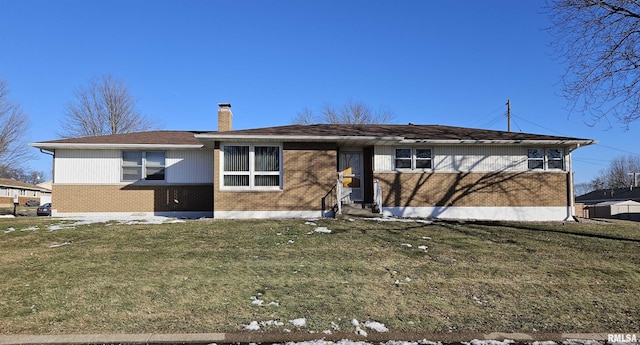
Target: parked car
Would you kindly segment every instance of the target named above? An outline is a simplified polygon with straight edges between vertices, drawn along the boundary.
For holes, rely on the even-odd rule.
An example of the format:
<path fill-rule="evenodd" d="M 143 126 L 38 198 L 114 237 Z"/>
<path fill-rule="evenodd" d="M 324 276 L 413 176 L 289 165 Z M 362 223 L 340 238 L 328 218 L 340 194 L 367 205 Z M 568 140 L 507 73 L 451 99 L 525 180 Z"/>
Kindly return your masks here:
<path fill-rule="evenodd" d="M 35 206 L 39 206 L 40 204 L 39 200 L 31 199 L 29 200 L 24 204 L 27 206 L 31 207 Z"/>
<path fill-rule="evenodd" d="M 37 208 L 37 212 L 36 212 L 38 216 L 51 216 L 51 203 L 46 203 Z"/>

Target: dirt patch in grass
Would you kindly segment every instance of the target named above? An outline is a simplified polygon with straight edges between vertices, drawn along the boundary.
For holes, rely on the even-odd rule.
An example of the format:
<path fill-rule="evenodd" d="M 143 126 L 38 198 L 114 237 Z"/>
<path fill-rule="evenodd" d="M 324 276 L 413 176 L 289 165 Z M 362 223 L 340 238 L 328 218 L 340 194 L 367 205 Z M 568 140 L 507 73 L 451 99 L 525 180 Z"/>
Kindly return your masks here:
<path fill-rule="evenodd" d="M 4 334 L 143 333 L 242 331 L 253 321 L 260 323 L 260 331 L 353 332 L 352 319 L 381 322 L 393 332 L 536 332 L 624 332 L 640 329 L 640 253 L 640 224 L 629 222 L 601 223 L 456 223 L 378 222 L 370 220 L 315 220 L 310 224 L 305 220 L 193 221 L 171 224 L 123 224 L 115 222 L 59 227 L 60 219 L 0 219 L 0 327 Z M 305 318 L 305 326 L 295 326 L 290 320 Z M 326 227 L 331 233 L 313 231 L 318 227 Z"/>

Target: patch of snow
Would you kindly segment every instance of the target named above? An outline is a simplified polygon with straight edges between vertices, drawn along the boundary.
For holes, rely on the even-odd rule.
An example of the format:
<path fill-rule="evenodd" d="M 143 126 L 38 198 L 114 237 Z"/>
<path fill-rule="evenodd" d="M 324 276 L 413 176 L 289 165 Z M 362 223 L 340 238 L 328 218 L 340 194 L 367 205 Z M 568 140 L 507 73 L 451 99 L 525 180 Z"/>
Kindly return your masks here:
<path fill-rule="evenodd" d="M 308 221 L 304 223 L 306 225 L 317 226 L 317 224 L 313 222 L 309 221 Z"/>
<path fill-rule="evenodd" d="M 257 321 L 252 321 L 247 325 L 243 325 L 243 328 L 247 330 L 259 330 L 260 328 L 260 326 Z"/>
<path fill-rule="evenodd" d="M 367 321 L 364 326 L 367 328 L 374 330 L 378 332 L 388 332 L 389 330 L 390 329 L 386 328 L 384 324 L 378 322 L 372 321 L 374 322 Z"/>
<path fill-rule="evenodd" d="M 412 245 L 407 243 L 403 243 L 403 244 L 400 245 L 402 246 L 406 246 L 404 247 L 412 248 Z"/>
<path fill-rule="evenodd" d="M 35 231 L 39 230 L 39 227 L 37 226 L 33 226 L 29 227 L 21 229 L 21 231 Z"/>
<path fill-rule="evenodd" d="M 534 345 L 557 345 L 557 343 L 553 341 L 535 341 L 531 344 Z"/>
<path fill-rule="evenodd" d="M 272 320 L 268 320 L 270 321 L 264 321 L 260 322 L 261 325 L 266 326 L 275 326 L 280 327 L 278 326 L 283 326 L 284 324 L 283 322 Z"/>
<path fill-rule="evenodd" d="M 273 301 L 268 304 L 270 306 L 279 306 L 281 305 L 277 302 Z"/>
<path fill-rule="evenodd" d="M 289 244 L 293 244 L 295 242 L 292 240 L 288 240 L 288 241 Z"/>
<path fill-rule="evenodd" d="M 431 240 L 432 238 L 428 236 L 423 236 L 422 239 L 427 240 Z"/>
<path fill-rule="evenodd" d="M 423 245 L 417 247 L 422 250 L 427 251 L 428 247 L 429 246 Z"/>
<path fill-rule="evenodd" d="M 47 246 L 50 248 L 56 248 L 68 245 L 72 244 L 70 243 L 72 242 L 67 242 L 69 241 L 58 244 L 54 244 Z"/>
<path fill-rule="evenodd" d="M 515 341 L 507 339 L 503 341 L 493 340 L 484 340 L 474 339 L 469 342 L 462 342 L 462 344 L 473 345 L 506 345 L 515 343 Z"/>
<path fill-rule="evenodd" d="M 360 324 L 357 319 L 352 319 L 351 323 L 354 327 L 355 325 L 355 333 L 361 336 L 366 337 L 368 336 L 368 333 L 362 329 L 360 328 Z"/>
<path fill-rule="evenodd" d="M 0 218 L 15 218 L 15 216 L 13 215 L 0 215 Z"/>
<path fill-rule="evenodd" d="M 409 277 L 405 277 L 405 281 L 407 282 L 411 282 L 413 280 Z"/>
<path fill-rule="evenodd" d="M 361 336 L 366 337 L 368 336 L 368 333 L 360 328 L 359 326 L 356 326 L 355 333 Z"/>
<path fill-rule="evenodd" d="M 5 234 L 16 231 L 16 229 L 12 227 L 9 228 L 4 231 Z"/>
<path fill-rule="evenodd" d="M 305 327 L 306 325 L 306 318 L 296 318 L 298 319 L 289 320 L 289 322 L 295 326 L 300 327 Z"/>
<path fill-rule="evenodd" d="M 332 231 L 326 227 L 317 227 L 314 231 L 318 233 L 331 233 Z"/>
<path fill-rule="evenodd" d="M 485 304 L 489 302 L 486 300 L 482 300 L 479 298 L 475 296 L 472 296 L 472 298 L 476 303 L 481 304 Z"/>
<path fill-rule="evenodd" d="M 564 345 L 601 345 L 600 341 L 592 340 L 572 339 L 568 339 L 564 341 L 561 343 Z M 618 343 L 620 344 L 633 344 L 635 343 L 624 342 Z"/>
<path fill-rule="evenodd" d="M 264 301 L 254 296 L 251 297 L 252 301 L 251 303 L 258 306 L 263 306 Z"/>

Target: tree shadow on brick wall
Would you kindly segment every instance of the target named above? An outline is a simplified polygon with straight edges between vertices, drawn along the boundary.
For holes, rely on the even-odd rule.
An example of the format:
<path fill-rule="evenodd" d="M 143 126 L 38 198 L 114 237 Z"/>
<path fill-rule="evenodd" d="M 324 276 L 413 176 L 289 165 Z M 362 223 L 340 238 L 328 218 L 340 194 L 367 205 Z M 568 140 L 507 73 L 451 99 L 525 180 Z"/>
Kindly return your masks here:
<path fill-rule="evenodd" d="M 432 216 L 436 217 L 444 211 L 447 207 L 458 206 L 466 199 L 473 197 L 484 199 L 484 204 L 473 206 L 495 206 L 489 204 L 492 197 L 507 201 L 508 205 L 517 205 L 525 199 L 535 201 L 541 199 L 543 188 L 532 188 L 531 179 L 539 179 L 540 175 L 531 173 L 527 171 L 510 171 L 518 163 L 514 163 L 499 170 L 488 172 L 470 172 L 489 157 L 485 157 L 474 162 L 467 171 L 456 171 L 449 173 L 427 172 L 421 174 L 413 186 L 408 187 L 404 177 L 413 177 L 416 173 L 396 173 L 390 188 L 384 199 L 384 205 L 393 205 L 398 207 L 419 206 L 429 206 L 438 208 Z M 433 192 L 425 190 L 430 182 L 436 183 L 435 179 L 444 175 L 452 180 L 444 186 L 440 183 Z M 454 162 L 454 168 L 468 165 L 463 163 L 467 159 L 463 157 Z M 434 167 L 434 171 L 438 171 L 438 167 Z"/>

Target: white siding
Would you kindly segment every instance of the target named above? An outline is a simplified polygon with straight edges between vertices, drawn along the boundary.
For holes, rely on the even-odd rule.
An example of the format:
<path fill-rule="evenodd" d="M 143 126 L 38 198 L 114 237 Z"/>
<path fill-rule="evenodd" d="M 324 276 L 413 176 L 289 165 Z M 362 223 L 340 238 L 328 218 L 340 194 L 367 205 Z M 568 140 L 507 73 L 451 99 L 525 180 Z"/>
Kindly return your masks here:
<path fill-rule="evenodd" d="M 433 160 L 432 164 L 434 172 L 486 172 L 501 171 L 514 172 L 527 171 L 527 147 L 516 146 L 429 146 L 426 148 L 431 148 Z M 395 148 L 411 146 L 375 146 L 375 171 L 392 171 L 394 166 L 393 160 Z"/>
<path fill-rule="evenodd" d="M 85 150 L 57 149 L 55 154 L 54 171 L 54 183 L 61 184 L 121 184 L 121 150 Z M 213 183 L 213 150 L 206 150 L 179 150 L 167 151 L 165 163 L 167 183 Z"/>
<path fill-rule="evenodd" d="M 514 172 L 527 171 L 527 147 L 510 147 L 488 146 L 482 147 L 460 146 L 450 146 L 448 147 L 437 147 L 433 149 L 434 160 L 433 165 L 435 171 L 440 171 L 487 172 L 499 171 Z"/>
<path fill-rule="evenodd" d="M 167 152 L 167 157 L 166 161 L 167 169 L 167 183 L 213 183 L 213 175 L 214 159 L 213 150 L 203 150 L 187 150 L 171 151 Z"/>
<path fill-rule="evenodd" d="M 120 183 L 121 165 L 121 154 L 119 150 L 83 150 L 57 149 L 55 153 L 54 170 L 54 183 L 79 184 L 107 184 Z"/>

